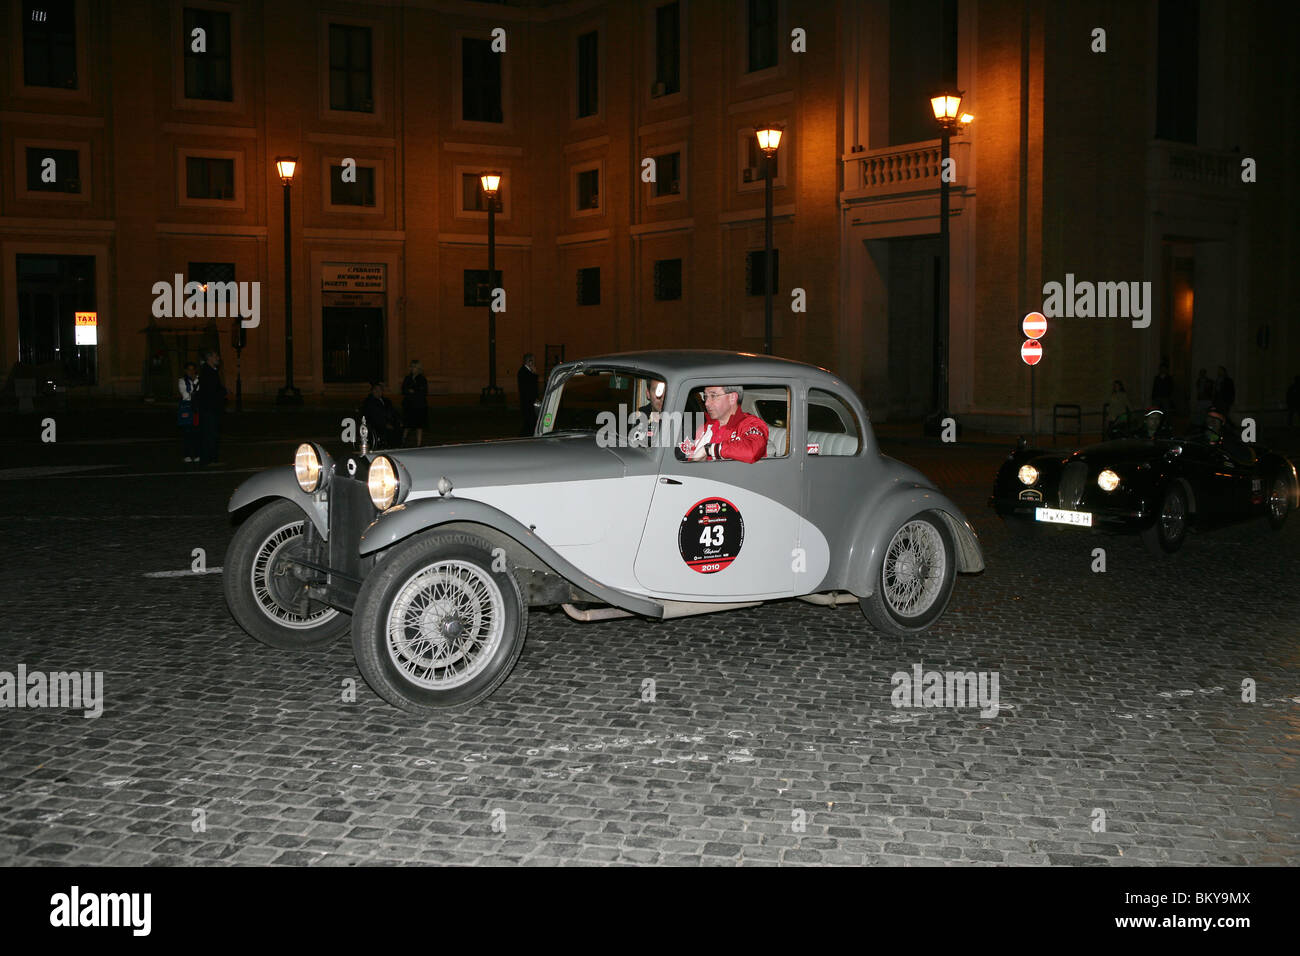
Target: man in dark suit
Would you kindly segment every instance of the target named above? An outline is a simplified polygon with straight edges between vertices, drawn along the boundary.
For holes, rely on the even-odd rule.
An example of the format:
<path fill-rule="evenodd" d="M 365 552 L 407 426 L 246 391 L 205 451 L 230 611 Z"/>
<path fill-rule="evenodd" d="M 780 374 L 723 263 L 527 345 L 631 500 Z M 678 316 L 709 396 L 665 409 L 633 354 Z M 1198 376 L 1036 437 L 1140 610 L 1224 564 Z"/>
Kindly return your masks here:
<path fill-rule="evenodd" d="M 198 418 L 200 463 L 206 465 L 221 464 L 218 457 L 220 428 L 227 392 L 219 374 L 220 356 L 214 349 L 204 353 L 204 362 L 199 371 L 198 386 L 193 399 L 193 408 Z"/>
<path fill-rule="evenodd" d="M 517 383 L 521 408 L 521 435 L 527 436 L 533 434 L 536 422 L 536 412 L 535 405 L 539 396 L 539 377 L 535 370 L 533 353 L 526 353 L 523 358 L 523 363 L 517 373 Z"/>

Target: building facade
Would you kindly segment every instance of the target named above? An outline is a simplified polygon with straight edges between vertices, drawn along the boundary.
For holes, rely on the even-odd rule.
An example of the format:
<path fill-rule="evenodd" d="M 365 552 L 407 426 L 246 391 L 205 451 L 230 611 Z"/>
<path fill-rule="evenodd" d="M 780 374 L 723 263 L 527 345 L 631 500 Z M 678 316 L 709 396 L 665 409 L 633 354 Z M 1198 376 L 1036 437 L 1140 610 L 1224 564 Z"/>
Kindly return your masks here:
<path fill-rule="evenodd" d="M 1200 366 L 1229 366 L 1243 406 L 1275 404 L 1300 362 L 1282 266 L 1295 242 L 1294 187 L 1285 174 L 1295 131 L 1268 117 L 1279 84 L 1297 79 L 1280 31 L 1225 0 L 1075 5 L 964 0 L 658 0 L 483 3 L 459 0 L 344 3 L 253 0 L 39 0 L 8 5 L 0 112 L 0 363 L 62 368 L 90 389 L 125 396 L 155 389 L 201 347 L 218 343 L 231 366 L 236 291 L 163 308 L 158 285 L 234 283 L 258 308 L 238 361 L 245 394 L 270 398 L 286 382 L 286 288 L 292 292 L 293 382 L 309 396 L 359 395 L 372 377 L 399 382 L 410 359 L 421 358 L 435 391 L 475 395 L 488 379 L 488 299 L 500 286 L 495 373 L 508 390 L 524 351 L 547 363 L 599 352 L 654 347 L 763 348 L 764 174 L 753 127 L 784 123 L 774 184 L 775 352 L 830 367 L 860 389 L 876 417 L 918 417 L 932 409 L 935 375 L 946 365 L 951 411 L 973 423 L 1018 429 L 1029 415 L 1028 371 L 1019 358 L 1019 317 L 1042 306 L 1047 281 L 1151 282 L 1150 326 L 1115 318 L 1053 317 L 1035 383 L 1040 410 L 1062 401 L 1096 406 L 1114 376 L 1142 393 L 1164 356 L 1182 387 Z M 952 146 L 949 342 L 935 319 L 940 164 L 928 97 L 941 84 L 957 85 L 975 119 Z M 503 174 L 495 222 L 495 280 L 487 274 L 487 206 L 477 178 L 489 169 Z M 78 313 L 94 313 L 96 345 L 76 345 Z M 287 191 L 275 167 L 286 156 L 298 163 Z M 1256 181 L 1241 180 L 1241 159 L 1256 160 Z"/>

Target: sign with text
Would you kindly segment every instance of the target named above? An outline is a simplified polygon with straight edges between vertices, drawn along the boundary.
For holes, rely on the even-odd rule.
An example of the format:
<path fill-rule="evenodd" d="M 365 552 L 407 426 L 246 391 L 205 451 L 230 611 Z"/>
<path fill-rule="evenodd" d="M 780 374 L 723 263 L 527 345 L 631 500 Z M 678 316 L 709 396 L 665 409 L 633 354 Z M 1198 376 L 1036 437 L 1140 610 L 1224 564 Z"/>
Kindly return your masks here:
<path fill-rule="evenodd" d="M 322 290 L 326 292 L 351 292 L 382 293 L 386 291 L 386 268 L 385 264 L 359 263 L 322 263 Z"/>
<path fill-rule="evenodd" d="M 97 312 L 91 311 L 85 312 L 77 311 L 75 315 L 75 344 L 79 346 L 84 345 L 97 345 Z"/>

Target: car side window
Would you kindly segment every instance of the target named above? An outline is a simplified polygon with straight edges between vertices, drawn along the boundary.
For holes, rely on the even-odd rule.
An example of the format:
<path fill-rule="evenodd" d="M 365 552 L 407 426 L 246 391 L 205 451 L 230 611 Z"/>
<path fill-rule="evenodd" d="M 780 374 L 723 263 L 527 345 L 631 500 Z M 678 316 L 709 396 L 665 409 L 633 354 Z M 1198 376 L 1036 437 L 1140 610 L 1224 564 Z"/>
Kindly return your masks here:
<path fill-rule="evenodd" d="M 768 438 L 766 453 L 761 460 L 786 458 L 790 457 L 789 422 L 791 403 L 791 391 L 787 386 L 768 384 L 748 384 L 741 382 L 742 393 L 739 408 L 743 412 L 760 418 L 767 426 Z M 704 389 L 692 387 L 688 394 L 686 412 L 686 421 L 709 423 L 702 397 Z"/>
<path fill-rule="evenodd" d="M 819 389 L 810 389 L 808 399 L 808 430 L 806 452 L 808 456 L 827 457 L 854 456 L 862 449 L 862 431 L 856 416 L 849 405 L 839 397 L 827 391 Z"/>

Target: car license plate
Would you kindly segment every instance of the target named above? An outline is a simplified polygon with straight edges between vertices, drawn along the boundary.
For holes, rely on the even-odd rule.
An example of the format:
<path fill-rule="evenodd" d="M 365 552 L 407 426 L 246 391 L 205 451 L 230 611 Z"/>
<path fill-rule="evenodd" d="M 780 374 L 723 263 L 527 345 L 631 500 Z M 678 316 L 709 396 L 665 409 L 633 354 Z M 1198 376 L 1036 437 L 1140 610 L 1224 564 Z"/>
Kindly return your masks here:
<path fill-rule="evenodd" d="M 1038 507 L 1035 512 L 1036 521 L 1088 527 L 1092 527 L 1092 513 L 1048 508 Z"/>

